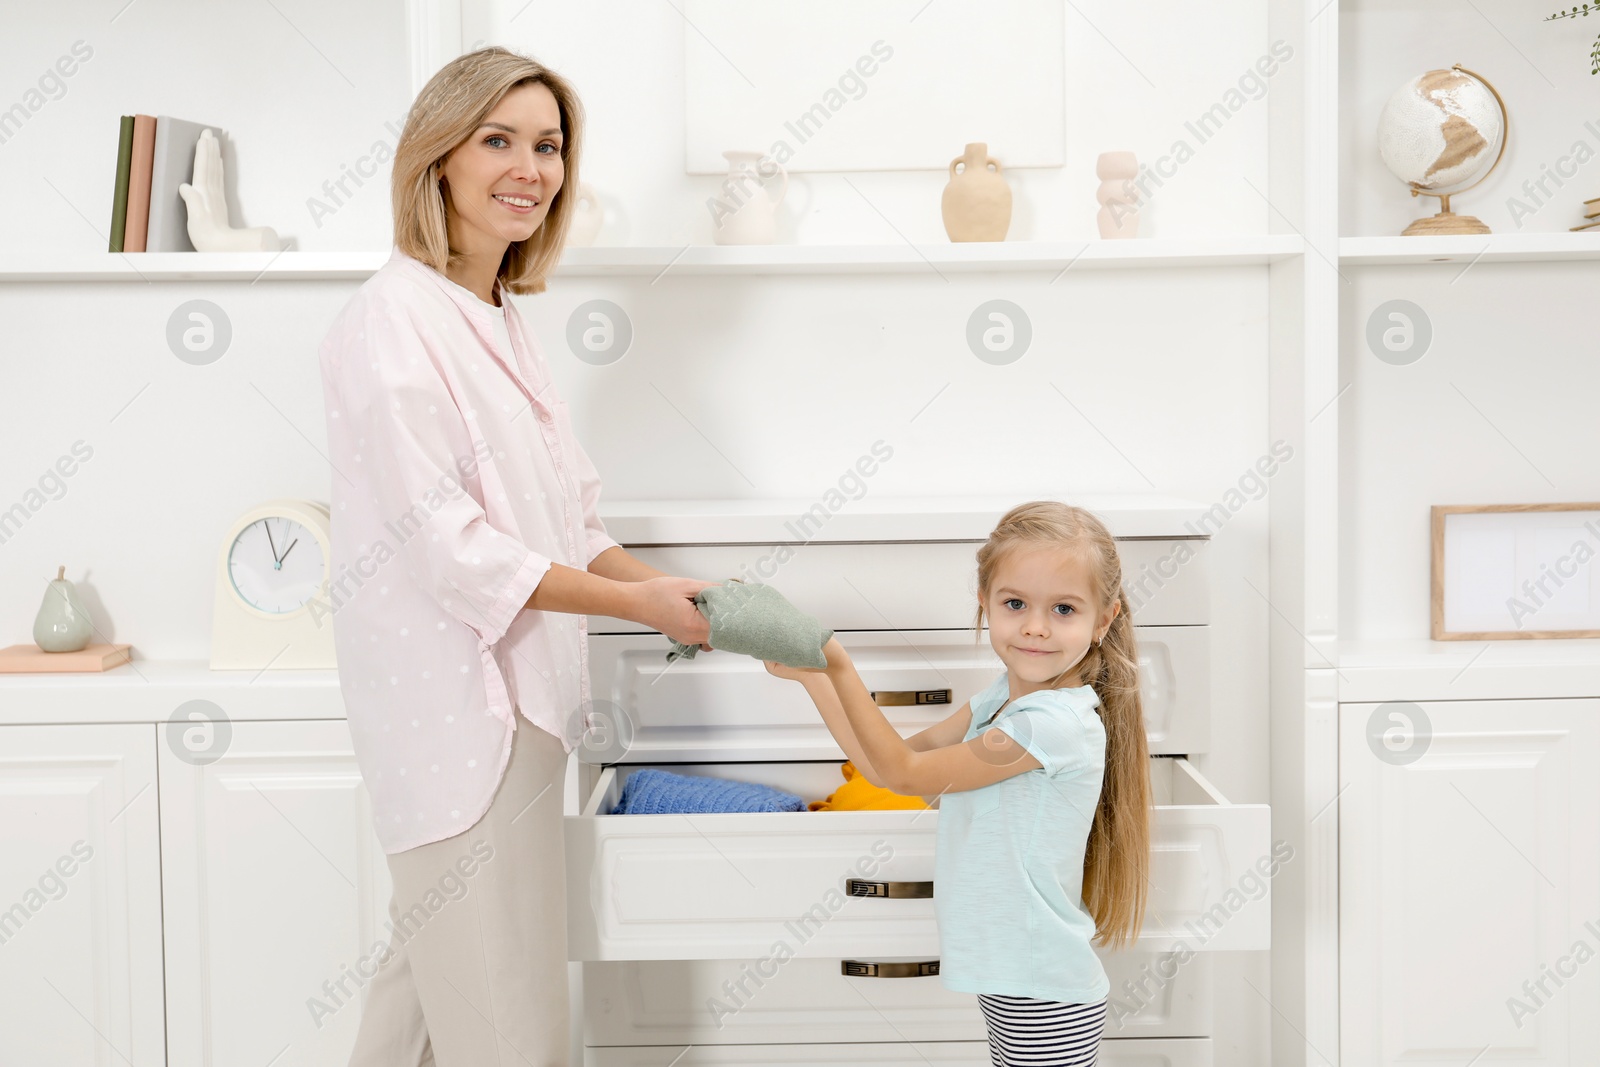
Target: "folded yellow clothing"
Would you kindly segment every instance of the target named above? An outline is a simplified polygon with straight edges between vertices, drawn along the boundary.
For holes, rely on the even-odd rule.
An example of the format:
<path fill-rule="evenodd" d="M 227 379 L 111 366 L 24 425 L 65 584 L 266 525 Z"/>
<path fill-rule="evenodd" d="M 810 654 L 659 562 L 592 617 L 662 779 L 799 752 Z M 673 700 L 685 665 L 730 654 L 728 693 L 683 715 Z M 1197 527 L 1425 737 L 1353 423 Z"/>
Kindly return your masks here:
<path fill-rule="evenodd" d="M 852 762 L 846 760 L 841 769 L 846 782 L 824 800 L 809 802 L 807 806 L 809 811 L 840 810 L 885 810 L 924 809 L 929 807 L 921 797 L 900 795 L 870 782 L 856 770 Z"/>

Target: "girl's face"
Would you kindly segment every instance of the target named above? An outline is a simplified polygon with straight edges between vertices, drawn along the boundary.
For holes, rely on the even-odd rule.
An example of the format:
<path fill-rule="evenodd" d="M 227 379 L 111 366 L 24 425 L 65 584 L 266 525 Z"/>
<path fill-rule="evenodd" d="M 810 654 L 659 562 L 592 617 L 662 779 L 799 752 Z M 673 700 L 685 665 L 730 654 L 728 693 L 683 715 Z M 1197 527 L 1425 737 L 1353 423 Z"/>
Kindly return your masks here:
<path fill-rule="evenodd" d="M 450 152 L 440 170 L 446 180 L 445 204 L 452 247 L 467 250 L 527 240 L 541 226 L 564 180 L 564 163 L 560 154 L 563 140 L 559 106 L 547 85 L 530 82 L 507 93 L 475 132 Z"/>
<path fill-rule="evenodd" d="M 1088 564 L 1075 553 L 1052 546 L 1022 546 L 1009 550 L 997 564 L 985 606 L 992 645 L 1023 693 L 1050 687 L 1074 687 L 1082 684 L 1076 668 L 1096 639 L 1101 637 L 1121 606 L 1115 600 L 1106 612 L 1099 609 Z"/>

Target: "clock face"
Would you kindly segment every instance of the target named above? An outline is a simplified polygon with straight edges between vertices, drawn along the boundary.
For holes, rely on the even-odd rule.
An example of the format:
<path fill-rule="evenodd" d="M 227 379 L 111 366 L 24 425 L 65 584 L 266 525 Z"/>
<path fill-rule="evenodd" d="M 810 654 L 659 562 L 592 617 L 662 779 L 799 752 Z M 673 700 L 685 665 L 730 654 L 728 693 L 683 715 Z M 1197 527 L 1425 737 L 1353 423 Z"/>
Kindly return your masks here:
<path fill-rule="evenodd" d="M 234 589 L 245 602 L 260 611 L 270 614 L 286 614 L 300 609 L 319 592 L 324 581 L 325 563 L 320 543 L 314 534 L 300 523 L 283 516 L 271 516 L 252 523 L 239 533 L 229 550 L 228 569 Z"/>

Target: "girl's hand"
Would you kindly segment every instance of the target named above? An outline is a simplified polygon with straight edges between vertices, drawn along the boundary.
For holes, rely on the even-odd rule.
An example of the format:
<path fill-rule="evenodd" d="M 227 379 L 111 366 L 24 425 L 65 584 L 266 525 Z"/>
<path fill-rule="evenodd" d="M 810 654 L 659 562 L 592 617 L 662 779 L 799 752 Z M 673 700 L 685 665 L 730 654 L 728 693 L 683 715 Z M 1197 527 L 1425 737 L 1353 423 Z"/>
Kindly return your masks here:
<path fill-rule="evenodd" d="M 832 670 L 854 666 L 847 652 L 834 636 L 822 647 L 827 660 L 827 670 Z"/>
<path fill-rule="evenodd" d="M 772 661 L 763 661 L 765 667 L 769 673 L 777 677 L 802 682 L 824 673 L 825 668 L 815 668 L 793 667 Z"/>

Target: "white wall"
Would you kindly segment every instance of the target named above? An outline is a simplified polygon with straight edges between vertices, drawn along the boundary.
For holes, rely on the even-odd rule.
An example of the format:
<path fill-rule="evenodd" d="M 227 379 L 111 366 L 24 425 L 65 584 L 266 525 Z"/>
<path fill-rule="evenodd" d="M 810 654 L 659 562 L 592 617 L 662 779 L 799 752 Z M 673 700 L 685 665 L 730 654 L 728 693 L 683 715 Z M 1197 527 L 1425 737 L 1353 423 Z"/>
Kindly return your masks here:
<path fill-rule="evenodd" d="M 1600 452 L 1600 426 L 1593 415 L 1600 384 L 1593 325 L 1579 314 L 1544 314 L 1538 309 L 1560 305 L 1572 310 L 1589 306 L 1600 277 L 1600 265 L 1589 263 L 1444 264 L 1433 267 L 1344 268 L 1349 281 L 1341 307 L 1341 384 L 1349 387 L 1340 400 L 1341 494 L 1340 636 L 1342 640 L 1425 639 L 1429 637 L 1430 505 L 1600 500 L 1595 458 Z M 1414 364 L 1392 365 L 1377 358 L 1365 341 L 1366 323 L 1381 306 L 1396 299 L 1415 303 L 1432 327 L 1432 345 Z"/>

